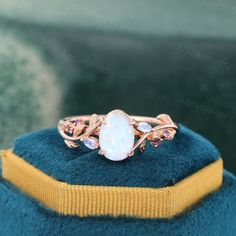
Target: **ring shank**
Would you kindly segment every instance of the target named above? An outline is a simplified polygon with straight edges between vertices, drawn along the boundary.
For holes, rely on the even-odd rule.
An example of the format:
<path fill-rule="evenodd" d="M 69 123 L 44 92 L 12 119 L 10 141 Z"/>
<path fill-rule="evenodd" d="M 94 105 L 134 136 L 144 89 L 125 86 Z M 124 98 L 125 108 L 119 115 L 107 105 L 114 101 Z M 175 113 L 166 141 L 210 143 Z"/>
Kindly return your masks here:
<path fill-rule="evenodd" d="M 84 115 L 65 117 L 66 118 L 60 120 L 58 124 L 58 131 L 63 138 L 68 141 L 72 141 L 81 140 L 90 135 L 104 122 L 104 117 L 105 119 L 106 115 L 103 115 L 99 114 L 101 115 L 96 115 L 96 119 L 99 121 L 94 124 L 90 125 L 91 118 L 95 115 Z M 169 118 L 169 122 L 166 122 L 162 120 L 157 117 L 137 116 L 131 115 L 133 116 L 128 116 L 132 125 L 134 125 L 134 130 L 135 138 L 137 135 L 137 137 L 141 138 L 138 142 L 139 143 L 134 146 L 134 150 L 138 144 L 139 145 L 142 140 L 141 139 L 146 139 L 148 136 L 150 132 L 145 133 L 142 137 L 140 136 L 140 132 L 139 130 L 135 128 L 135 124 L 139 122 L 145 122 L 153 126 L 151 130 L 153 132 L 155 132 L 159 130 L 162 130 L 171 128 L 176 130 L 176 132 L 179 128 L 180 127 L 176 124 Z M 82 134 L 81 132 L 79 136 L 75 135 L 77 136 L 72 135 L 72 136 L 68 135 L 65 131 L 65 124 L 72 121 L 76 121 L 79 120 L 86 124 L 87 124 L 87 128 Z"/>
<path fill-rule="evenodd" d="M 146 122 L 151 124 L 158 125 L 159 123 L 157 121 L 156 117 L 139 116 L 133 115 L 128 116 L 132 119 L 133 119 L 138 122 Z M 72 120 L 76 119 L 80 119 L 86 122 L 90 122 L 88 121 L 90 120 L 92 115 L 80 115 L 78 116 L 73 116 L 67 117 L 61 120 L 62 121 Z M 105 117 L 106 115 L 101 114 L 97 116 L 100 118 L 101 119 Z"/>

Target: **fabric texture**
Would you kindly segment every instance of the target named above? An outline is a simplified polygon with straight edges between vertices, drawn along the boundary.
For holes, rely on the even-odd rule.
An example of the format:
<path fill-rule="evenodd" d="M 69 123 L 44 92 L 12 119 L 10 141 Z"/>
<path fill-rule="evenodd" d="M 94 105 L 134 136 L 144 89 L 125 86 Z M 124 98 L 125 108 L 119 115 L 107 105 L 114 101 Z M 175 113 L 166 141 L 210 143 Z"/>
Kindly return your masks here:
<path fill-rule="evenodd" d="M 76 215 L 81 217 L 110 215 L 114 217 L 121 216 L 150 219 L 157 218 L 170 218 L 182 213 L 211 193 L 216 191 L 222 186 L 223 162 L 221 158 L 180 181 L 175 185 L 162 188 L 127 187 L 113 186 L 72 185 L 63 182 L 57 181 L 20 158 L 8 150 L 2 151 L 2 175 L 4 179 L 8 181 L 14 186 L 29 196 L 37 200 L 45 206 L 63 215 Z"/>
<path fill-rule="evenodd" d="M 71 149 L 67 147 L 56 129 L 48 129 L 21 136 L 16 139 L 13 151 L 16 155 L 21 157 L 29 163 L 36 167 L 43 172 L 57 180 L 71 184 L 77 184 L 114 186 L 151 187 L 163 187 L 172 185 L 214 161 L 218 159 L 220 155 L 217 149 L 211 143 L 201 136 L 181 125 L 180 130 L 173 140 L 162 143 L 157 149 L 148 144 L 144 152 L 136 152 L 135 157 L 126 159 L 127 160 L 115 163 L 98 154 L 98 150 L 92 151 L 81 144 L 80 149 Z"/>
<path fill-rule="evenodd" d="M 174 184 L 179 181 L 219 158 L 219 154 L 216 148 L 207 140 L 181 125 L 180 131 L 172 142 L 166 142 L 156 149 L 150 146 L 142 153 L 137 152 L 135 157 L 119 163 L 114 163 L 98 155 L 97 151 L 91 151 L 83 146 L 79 149 L 71 150 L 65 147 L 62 140 L 55 129 L 44 130 L 39 132 L 22 136 L 16 139 L 13 152 L 47 174 L 55 178 L 69 183 L 103 185 L 158 187 L 162 187 Z M 220 190 L 207 196 L 204 200 L 194 206 L 187 212 L 172 219 L 138 219 L 122 217 L 85 217 L 61 216 L 38 203 L 25 195 L 4 180 L 0 180 L 0 231 L 2 235 L 79 235 L 83 236 L 98 235 L 173 235 L 215 235 L 221 235 L 232 236 L 236 234 L 236 204 L 236 178 L 225 170 L 223 184 Z"/>
<path fill-rule="evenodd" d="M 198 205 L 192 208 L 188 213 L 169 220 L 147 220 L 126 218 L 96 217 L 85 218 L 73 217 L 67 217 L 61 216 L 49 210 L 44 208 L 39 204 L 24 195 L 3 180 L 0 180 L 0 234 L 6 236 L 39 236 L 43 235 L 56 236 L 136 236 L 154 236 L 158 235 L 169 236 L 205 236 L 209 235 L 220 236 L 234 236 L 236 233 L 236 204 L 236 178 L 227 172 L 224 173 L 224 183 L 221 190 L 211 195 Z"/>

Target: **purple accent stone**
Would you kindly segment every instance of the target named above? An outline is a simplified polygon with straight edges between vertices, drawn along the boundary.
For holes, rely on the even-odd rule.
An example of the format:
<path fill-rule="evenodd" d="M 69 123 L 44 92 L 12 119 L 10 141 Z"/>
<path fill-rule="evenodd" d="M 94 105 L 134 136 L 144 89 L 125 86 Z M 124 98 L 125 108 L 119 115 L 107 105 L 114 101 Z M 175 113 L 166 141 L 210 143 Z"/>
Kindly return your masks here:
<path fill-rule="evenodd" d="M 74 119 L 73 123 L 75 126 L 79 125 L 81 122 L 81 120 L 79 119 L 75 120 Z"/>
<path fill-rule="evenodd" d="M 69 127 L 71 126 L 67 127 L 66 128 L 65 132 L 69 134 L 73 134 L 74 129 L 72 128 L 74 127 Z"/>
<path fill-rule="evenodd" d="M 163 131 L 163 135 L 165 138 L 169 138 L 171 133 L 170 132 L 170 131 L 166 129 L 166 130 Z"/>
<path fill-rule="evenodd" d="M 163 142 L 161 140 L 157 140 L 150 143 L 155 147 L 157 147 Z"/>

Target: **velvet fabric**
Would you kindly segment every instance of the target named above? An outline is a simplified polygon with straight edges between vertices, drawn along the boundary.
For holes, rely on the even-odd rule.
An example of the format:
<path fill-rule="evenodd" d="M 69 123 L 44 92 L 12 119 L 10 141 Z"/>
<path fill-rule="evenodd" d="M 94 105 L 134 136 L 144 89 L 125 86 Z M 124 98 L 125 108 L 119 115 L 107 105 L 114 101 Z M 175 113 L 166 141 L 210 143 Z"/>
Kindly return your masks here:
<path fill-rule="evenodd" d="M 130 158 L 123 162 L 112 162 L 99 155 L 96 151 L 92 151 L 81 145 L 80 149 L 71 150 L 66 147 L 55 129 L 48 129 L 22 136 L 16 139 L 13 152 L 49 175 L 59 180 L 71 183 L 99 185 L 159 187 L 171 185 L 188 176 L 220 157 L 217 149 L 207 140 L 182 125 L 180 131 L 172 141 L 163 143 L 159 148 L 155 149 L 149 145 L 143 153 L 137 152 L 134 158 Z M 72 216 L 62 216 L 43 206 L 39 203 L 22 193 L 4 180 L 0 178 L 0 234 L 5 236 L 18 235 L 79 235 L 83 236 L 98 235 L 108 236 L 113 235 L 166 235 L 170 236 L 199 235 L 221 235 L 232 236 L 236 234 L 236 178 L 225 170 L 223 185 L 220 190 L 209 195 L 186 212 L 171 219 L 140 219 L 121 217 L 114 218 L 109 216 L 87 217 L 83 218 Z"/>
<path fill-rule="evenodd" d="M 226 171 L 224 177 L 224 183 L 222 189 L 216 193 L 211 195 L 198 205 L 194 207 L 188 212 L 173 219 L 159 220 L 150 220 L 123 218 L 99 217 L 93 217 L 85 218 L 61 216 L 43 207 L 17 190 L 1 179 L 0 184 L 0 234 L 4 236 L 39 236 L 43 235 L 54 236 L 116 236 L 154 236 L 158 235 L 167 236 L 204 236 L 208 235 L 221 236 L 235 236 L 236 232 L 236 207 L 235 203 L 236 199 L 236 179 Z"/>
<path fill-rule="evenodd" d="M 150 145 L 147 146 L 144 152 L 137 151 L 135 157 L 126 159 L 125 161 L 117 162 L 113 162 L 98 154 L 98 150 L 92 151 L 81 144 L 81 148 L 77 149 L 69 149 L 64 143 L 64 141 L 58 133 L 56 129 L 47 129 L 35 133 L 27 134 L 16 139 L 13 152 L 45 173 L 58 180 L 72 184 L 102 185 L 117 186 L 157 187 L 162 187 L 172 185 L 195 172 L 210 163 L 216 160 L 220 155 L 215 147 L 208 141 L 201 136 L 195 133 L 184 126 L 180 126 L 180 131 L 172 141 L 163 142 L 158 148 L 154 148 Z"/>

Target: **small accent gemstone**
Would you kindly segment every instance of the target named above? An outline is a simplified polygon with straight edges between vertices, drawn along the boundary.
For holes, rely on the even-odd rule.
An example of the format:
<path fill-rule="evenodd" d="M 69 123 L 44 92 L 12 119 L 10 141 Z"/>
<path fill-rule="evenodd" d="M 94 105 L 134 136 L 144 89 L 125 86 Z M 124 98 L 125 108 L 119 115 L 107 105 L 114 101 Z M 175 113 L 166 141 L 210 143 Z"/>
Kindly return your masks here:
<path fill-rule="evenodd" d="M 161 140 L 155 140 L 157 141 L 152 141 L 151 143 L 154 147 L 158 147 L 162 142 Z"/>
<path fill-rule="evenodd" d="M 139 122 L 137 129 L 140 131 L 144 133 L 148 133 L 149 132 L 152 130 L 152 126 L 149 124 L 145 122 Z"/>
<path fill-rule="evenodd" d="M 163 132 L 164 139 L 165 138 L 169 138 L 171 134 L 169 130 L 165 129 Z"/>
<path fill-rule="evenodd" d="M 160 139 L 160 131 L 154 131 L 152 134 L 152 139 Z"/>
<path fill-rule="evenodd" d="M 98 145 L 98 140 L 97 139 L 93 137 L 89 137 L 89 138 L 83 141 L 84 145 L 90 149 L 93 149 L 91 150 L 98 148 L 99 144 Z"/>
<path fill-rule="evenodd" d="M 66 127 L 65 132 L 68 134 L 73 134 L 74 130 L 74 128 L 73 127 L 69 125 L 69 126 Z"/>
<path fill-rule="evenodd" d="M 79 119 L 77 119 L 73 121 L 73 124 L 76 126 L 80 124 L 81 122 L 81 120 Z"/>

